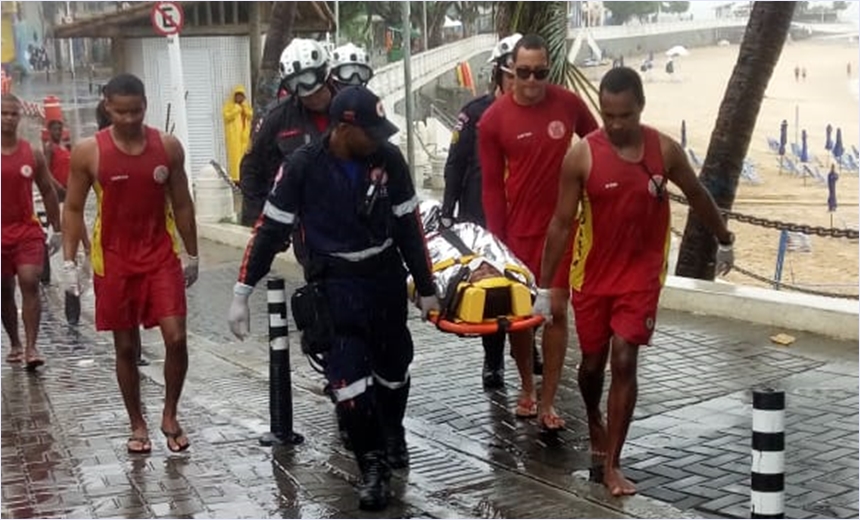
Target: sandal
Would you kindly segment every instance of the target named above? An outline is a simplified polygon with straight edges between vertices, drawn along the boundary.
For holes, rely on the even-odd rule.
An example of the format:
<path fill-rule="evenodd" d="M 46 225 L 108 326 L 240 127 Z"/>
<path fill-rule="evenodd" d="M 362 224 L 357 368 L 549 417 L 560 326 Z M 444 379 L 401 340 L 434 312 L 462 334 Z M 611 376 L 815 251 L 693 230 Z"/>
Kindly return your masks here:
<path fill-rule="evenodd" d="M 537 417 L 538 413 L 537 411 L 538 407 L 537 401 L 530 398 L 521 398 L 517 401 L 517 405 L 515 411 L 515 417 L 522 419 L 528 419 Z"/>
<path fill-rule="evenodd" d="M 190 443 L 186 440 L 186 444 L 180 444 L 178 440 L 181 437 L 185 436 L 185 435 L 181 427 L 175 432 L 169 432 L 162 428 L 161 430 L 162 432 L 168 440 L 167 446 L 170 451 L 174 453 L 178 453 L 182 452 L 186 450 L 190 447 Z M 175 450 L 172 446 L 170 440 L 178 447 Z"/>
<path fill-rule="evenodd" d="M 150 439 L 146 437 L 133 436 L 128 439 L 127 444 L 127 450 L 129 454 L 147 454 L 151 453 L 152 448 Z M 136 449 L 132 447 L 132 443 L 137 443 L 141 446 Z"/>
<path fill-rule="evenodd" d="M 38 353 L 32 357 L 24 356 L 25 362 L 25 366 L 26 370 L 30 371 L 34 371 L 39 367 L 45 364 L 45 360 Z"/>
<path fill-rule="evenodd" d="M 561 417 L 554 413 L 545 413 L 540 415 L 539 422 L 540 426 L 546 431 L 555 432 L 563 430 L 565 427 L 565 421 Z"/>
<path fill-rule="evenodd" d="M 11 351 L 6 357 L 6 363 L 20 363 L 24 361 L 24 353 L 23 349 L 19 350 L 15 350 Z"/>

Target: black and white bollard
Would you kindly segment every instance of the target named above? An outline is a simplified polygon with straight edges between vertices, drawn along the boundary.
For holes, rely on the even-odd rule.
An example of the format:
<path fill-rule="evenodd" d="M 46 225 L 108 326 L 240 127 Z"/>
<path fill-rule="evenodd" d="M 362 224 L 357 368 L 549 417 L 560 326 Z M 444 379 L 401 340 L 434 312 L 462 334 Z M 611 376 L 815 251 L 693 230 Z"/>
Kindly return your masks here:
<path fill-rule="evenodd" d="M 751 518 L 784 518 L 784 448 L 785 396 L 784 392 L 770 389 L 753 390 L 751 497 Z"/>
<path fill-rule="evenodd" d="M 270 373 L 269 387 L 270 391 L 270 431 L 261 437 L 260 444 L 266 446 L 303 443 L 304 437 L 293 431 L 293 421 L 291 371 L 289 355 L 289 344 L 285 282 L 283 278 L 270 278 L 267 282 L 267 294 L 269 319 Z"/>

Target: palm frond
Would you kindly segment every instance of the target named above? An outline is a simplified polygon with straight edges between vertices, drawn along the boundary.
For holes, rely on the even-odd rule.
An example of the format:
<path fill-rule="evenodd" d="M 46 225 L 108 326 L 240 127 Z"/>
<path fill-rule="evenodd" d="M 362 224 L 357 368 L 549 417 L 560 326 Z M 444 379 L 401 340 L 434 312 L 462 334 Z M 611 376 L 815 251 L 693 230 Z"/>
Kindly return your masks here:
<path fill-rule="evenodd" d="M 550 81 L 573 90 L 587 101 L 594 109 L 598 111 L 597 88 L 584 74 L 581 70 L 567 59 L 571 44 L 568 38 L 567 15 L 567 2 L 534 2 L 520 1 L 518 2 L 500 2 L 497 32 L 504 35 L 519 32 L 523 34 L 532 33 L 540 34 L 546 40 L 551 66 Z"/>

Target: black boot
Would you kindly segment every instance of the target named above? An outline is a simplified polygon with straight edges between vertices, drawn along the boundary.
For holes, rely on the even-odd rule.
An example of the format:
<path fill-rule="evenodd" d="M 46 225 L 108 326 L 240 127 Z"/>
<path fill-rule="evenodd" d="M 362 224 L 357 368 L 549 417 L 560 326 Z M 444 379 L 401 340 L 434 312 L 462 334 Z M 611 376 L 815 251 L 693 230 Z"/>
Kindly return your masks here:
<path fill-rule="evenodd" d="M 358 491 L 359 497 L 359 508 L 363 510 L 378 511 L 387 508 L 390 486 L 390 470 L 384 453 L 380 451 L 372 451 L 356 456 L 362 476 Z"/>
<path fill-rule="evenodd" d="M 504 387 L 504 355 L 505 333 L 498 333 L 491 335 L 483 336 L 482 341 L 484 352 L 484 359 L 482 375 L 482 381 L 485 389 L 496 389 Z"/>
<path fill-rule="evenodd" d="M 387 462 L 392 469 L 403 469 L 409 467 L 409 456 L 408 449 L 405 439 L 405 431 L 402 424 L 408 397 L 410 384 L 408 380 L 405 385 L 397 389 L 390 389 L 378 384 L 376 391 L 376 396 L 385 436 L 385 443 Z"/>

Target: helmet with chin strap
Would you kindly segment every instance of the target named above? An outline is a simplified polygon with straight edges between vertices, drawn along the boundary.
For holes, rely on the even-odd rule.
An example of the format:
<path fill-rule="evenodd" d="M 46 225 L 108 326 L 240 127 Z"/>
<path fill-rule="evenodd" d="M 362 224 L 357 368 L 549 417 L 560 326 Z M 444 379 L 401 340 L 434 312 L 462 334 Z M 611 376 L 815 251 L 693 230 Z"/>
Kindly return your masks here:
<path fill-rule="evenodd" d="M 320 42 L 310 39 L 294 38 L 281 54 L 279 68 L 283 84 L 288 91 L 300 97 L 308 96 L 319 90 L 325 83 L 328 76 L 329 58 L 329 53 Z"/>

